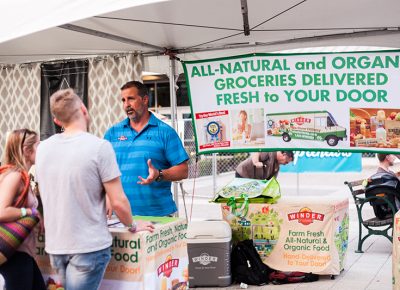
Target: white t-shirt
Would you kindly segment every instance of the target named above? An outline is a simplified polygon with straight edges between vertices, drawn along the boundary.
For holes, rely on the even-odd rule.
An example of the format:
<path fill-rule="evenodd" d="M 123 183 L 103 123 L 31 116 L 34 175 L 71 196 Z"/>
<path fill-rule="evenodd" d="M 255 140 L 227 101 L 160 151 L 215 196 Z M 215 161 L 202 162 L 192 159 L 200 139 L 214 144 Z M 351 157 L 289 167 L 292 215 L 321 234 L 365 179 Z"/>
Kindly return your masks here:
<path fill-rule="evenodd" d="M 57 134 L 40 143 L 37 150 L 36 159 L 36 174 L 43 205 L 45 229 L 45 250 L 50 254 L 74 254 L 94 252 L 111 246 L 112 238 L 107 226 L 104 188 L 103 183 L 111 180 L 121 175 L 118 166 L 113 148 L 109 142 L 86 132 L 81 132 L 69 137 L 63 134 Z"/>

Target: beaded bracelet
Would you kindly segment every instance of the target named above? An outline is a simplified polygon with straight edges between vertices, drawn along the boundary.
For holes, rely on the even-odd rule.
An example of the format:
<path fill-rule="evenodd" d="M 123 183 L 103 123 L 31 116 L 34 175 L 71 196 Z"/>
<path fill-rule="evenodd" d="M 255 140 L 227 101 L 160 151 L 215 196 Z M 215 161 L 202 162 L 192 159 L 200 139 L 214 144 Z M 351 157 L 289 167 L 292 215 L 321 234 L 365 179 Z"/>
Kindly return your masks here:
<path fill-rule="evenodd" d="M 38 214 L 38 212 L 36 208 L 32 207 L 31 209 L 32 215 L 37 216 Z"/>
<path fill-rule="evenodd" d="M 27 211 L 26 208 L 20 208 L 21 212 L 21 217 L 25 217 L 27 215 Z"/>

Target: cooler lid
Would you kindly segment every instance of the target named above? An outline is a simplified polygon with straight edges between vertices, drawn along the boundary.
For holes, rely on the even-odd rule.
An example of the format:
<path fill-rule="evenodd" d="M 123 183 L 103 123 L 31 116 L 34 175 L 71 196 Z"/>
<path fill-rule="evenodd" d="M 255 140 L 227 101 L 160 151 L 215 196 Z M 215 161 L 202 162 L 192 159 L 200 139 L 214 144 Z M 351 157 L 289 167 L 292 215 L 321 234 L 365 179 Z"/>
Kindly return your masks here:
<path fill-rule="evenodd" d="M 220 220 L 207 220 L 205 221 L 193 221 L 188 224 L 187 233 L 187 239 L 222 239 L 231 238 L 231 230 L 230 226 L 226 221 Z"/>

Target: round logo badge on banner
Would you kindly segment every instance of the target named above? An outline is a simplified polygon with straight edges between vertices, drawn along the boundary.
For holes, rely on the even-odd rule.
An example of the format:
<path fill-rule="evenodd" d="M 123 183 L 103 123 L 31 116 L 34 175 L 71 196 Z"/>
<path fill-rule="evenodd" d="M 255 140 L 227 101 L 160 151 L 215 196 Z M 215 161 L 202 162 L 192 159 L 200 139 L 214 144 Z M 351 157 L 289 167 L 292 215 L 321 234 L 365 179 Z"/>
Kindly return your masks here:
<path fill-rule="evenodd" d="M 213 121 L 207 124 L 207 133 L 211 135 L 211 140 L 214 141 L 218 140 L 218 135 L 221 129 L 219 124 L 217 122 Z"/>

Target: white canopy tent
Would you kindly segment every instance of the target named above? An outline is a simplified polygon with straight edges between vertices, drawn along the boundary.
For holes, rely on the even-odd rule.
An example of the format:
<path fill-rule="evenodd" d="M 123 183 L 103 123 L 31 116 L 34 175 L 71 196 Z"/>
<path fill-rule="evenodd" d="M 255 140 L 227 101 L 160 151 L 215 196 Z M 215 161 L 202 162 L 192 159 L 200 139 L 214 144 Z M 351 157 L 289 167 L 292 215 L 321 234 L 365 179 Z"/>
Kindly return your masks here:
<path fill-rule="evenodd" d="M 400 48 L 400 1 L 396 0 L 280 0 L 172 0 L 168 1 L 152 0 L 56 0 L 15 0 L 0 2 L 1 17 L 0 22 L 0 69 L 12 64 L 35 62 L 132 52 L 142 53 L 145 57 L 144 70 L 168 74 L 172 85 L 177 72 L 182 68 L 167 56 L 175 55 L 184 60 L 192 60 L 255 52 L 267 52 L 312 47 L 341 46 L 351 47 L 351 51 L 366 46 L 381 48 Z M 175 92 L 171 84 L 171 101 L 173 101 Z M 174 111 L 174 103 L 170 102 L 173 108 L 172 116 L 176 115 Z"/>
<path fill-rule="evenodd" d="M 180 58 L 188 60 L 251 52 L 264 52 L 306 47 L 341 46 L 366 46 L 400 48 L 399 26 L 400 2 L 396 0 L 338 0 L 334 1 L 322 0 L 285 0 L 281 1 L 267 0 L 172 0 L 168 1 L 146 0 L 99 0 L 94 2 L 87 0 L 62 0 L 58 1 L 44 0 L 35 1 L 23 0 L 1 1 L 0 36 L 0 64 L 10 64 L 94 55 L 121 53 L 131 51 L 141 52 L 146 56 L 156 56 L 156 62 L 149 58 L 145 70 L 151 70 L 154 63 L 159 63 L 161 58 L 157 56 L 170 52 L 177 53 Z"/>

